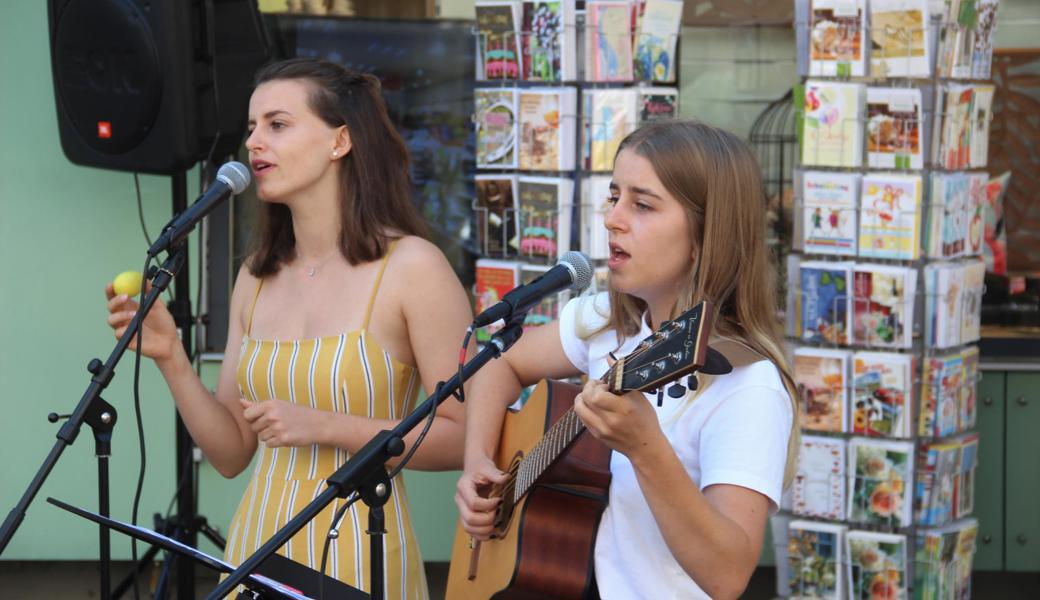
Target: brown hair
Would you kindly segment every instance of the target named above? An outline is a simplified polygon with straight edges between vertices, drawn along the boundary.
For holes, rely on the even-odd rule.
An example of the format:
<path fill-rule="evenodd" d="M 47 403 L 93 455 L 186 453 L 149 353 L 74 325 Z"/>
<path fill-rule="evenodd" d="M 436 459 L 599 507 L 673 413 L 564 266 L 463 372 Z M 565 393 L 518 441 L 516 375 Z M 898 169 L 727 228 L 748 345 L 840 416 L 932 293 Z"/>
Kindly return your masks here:
<path fill-rule="evenodd" d="M 392 240 L 405 235 L 425 236 L 426 228 L 412 203 L 409 173 L 410 158 L 407 148 L 393 126 L 380 93 L 380 83 L 373 75 L 354 72 L 329 61 L 305 58 L 296 58 L 268 64 L 260 69 L 255 78 L 255 86 L 277 80 L 302 80 L 309 83 L 308 105 L 315 114 L 331 127 L 346 126 L 353 144 L 348 154 L 337 162 L 339 166 L 341 229 L 339 239 L 341 253 L 352 265 L 380 259 Z M 278 203 L 262 203 L 259 208 L 248 266 L 254 276 L 261 277 L 276 273 L 283 264 L 295 257 L 295 238 L 289 207 Z"/>
<path fill-rule="evenodd" d="M 794 415 L 784 485 L 792 480 L 799 447 L 797 390 L 785 353 L 776 300 L 776 271 L 771 265 L 766 244 L 766 203 L 758 163 L 750 148 L 732 133 L 699 122 L 675 121 L 649 124 L 628 135 L 620 144 L 618 153 L 628 150 L 648 159 L 664 187 L 684 206 L 696 256 L 696 260 L 672 310 L 672 319 L 702 300 L 709 300 L 716 308 L 715 331 L 721 336 L 737 340 L 776 364 L 791 400 Z M 622 337 L 629 338 L 639 333 L 646 303 L 636 297 L 610 289 L 610 326 Z"/>

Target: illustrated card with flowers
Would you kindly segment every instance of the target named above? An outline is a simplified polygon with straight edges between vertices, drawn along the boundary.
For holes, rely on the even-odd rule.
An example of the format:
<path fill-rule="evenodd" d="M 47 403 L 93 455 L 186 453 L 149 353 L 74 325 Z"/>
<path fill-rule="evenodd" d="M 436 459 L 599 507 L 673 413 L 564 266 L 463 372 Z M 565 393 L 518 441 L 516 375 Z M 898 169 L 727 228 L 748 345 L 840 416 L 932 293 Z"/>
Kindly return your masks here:
<path fill-rule="evenodd" d="M 529 0 L 522 3 L 522 21 L 521 36 L 523 79 L 529 81 L 563 81 L 563 38 L 565 34 L 564 19 L 564 6 L 567 2 Z"/>
<path fill-rule="evenodd" d="M 809 435 L 802 435 L 798 467 L 792 483 L 792 512 L 799 515 L 817 517 L 832 520 L 843 520 L 845 515 L 846 441 L 838 438 Z"/>
<path fill-rule="evenodd" d="M 847 554 L 849 559 L 848 582 L 851 600 L 903 600 L 908 597 L 907 582 L 907 538 L 903 535 L 866 531 L 850 530 L 846 535 Z"/>
<path fill-rule="evenodd" d="M 862 118 L 865 105 L 865 86 L 857 83 L 844 83 L 816 80 L 810 80 L 805 83 L 804 94 L 801 145 L 801 164 L 840 167 L 860 167 L 863 162 L 863 136 L 864 130 Z"/>
<path fill-rule="evenodd" d="M 851 479 L 847 512 L 849 520 L 853 522 L 903 527 L 910 525 L 912 518 L 911 492 L 913 484 L 913 443 L 909 442 L 863 438 L 852 438 L 849 443 L 849 471 Z"/>
<path fill-rule="evenodd" d="M 676 48 L 680 24 L 682 20 L 683 4 L 682 0 L 647 0 L 639 6 L 642 13 L 638 18 L 638 23 L 634 46 L 634 61 L 635 76 L 636 80 L 669 83 L 675 82 L 676 64 Z"/>
<path fill-rule="evenodd" d="M 912 343 L 914 307 L 916 297 L 917 273 L 913 268 L 871 264 L 857 264 L 854 270 L 853 303 L 853 343 L 877 347 L 910 348 Z"/>
<path fill-rule="evenodd" d="M 844 534 L 847 528 L 843 525 L 810 521 L 795 520 L 789 523 L 787 543 L 788 557 L 788 580 L 791 599 L 815 599 L 838 600 L 845 598 L 843 561 L 844 549 Z"/>

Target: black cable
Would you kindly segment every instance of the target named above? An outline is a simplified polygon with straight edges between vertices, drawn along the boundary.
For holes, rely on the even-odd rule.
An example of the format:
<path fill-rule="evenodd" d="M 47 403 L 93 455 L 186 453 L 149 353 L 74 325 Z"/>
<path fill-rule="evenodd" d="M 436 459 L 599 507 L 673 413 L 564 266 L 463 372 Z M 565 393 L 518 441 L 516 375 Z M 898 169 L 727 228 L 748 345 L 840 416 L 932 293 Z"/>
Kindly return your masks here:
<path fill-rule="evenodd" d="M 143 213 L 143 205 L 139 179 L 139 174 L 135 172 L 133 175 L 136 194 L 136 198 L 139 220 L 143 236 L 149 247 L 153 244 L 152 240 L 147 229 Z M 173 297 L 169 289 L 167 289 L 167 297 L 172 301 Z"/>
<path fill-rule="evenodd" d="M 147 281 L 143 277 L 138 302 L 138 312 L 136 316 L 140 319 L 136 335 L 137 350 L 135 354 L 133 384 L 134 405 L 138 436 L 140 457 L 139 472 L 132 510 L 132 525 L 137 526 L 139 506 L 146 469 L 146 444 L 144 438 L 139 386 L 144 324 L 144 317 L 141 311 L 146 293 Z M 137 576 L 136 570 L 131 573 L 135 600 L 140 600 Z M 132 564 L 136 566 L 138 559 L 136 538 L 131 537 Z M 147 256 L 142 273 L 147 274 L 151 258 Z"/>
<path fill-rule="evenodd" d="M 133 175 L 136 193 L 137 205 L 139 220 L 142 232 L 149 247 L 153 244 L 152 240 L 148 232 L 143 213 L 142 197 L 138 173 L 134 172 Z"/>
<path fill-rule="evenodd" d="M 388 477 L 392 481 L 395 476 L 400 473 L 410 460 L 422 443 L 431 427 L 437 412 L 439 403 L 433 403 L 426 421 L 423 428 L 412 446 L 399 462 L 397 466 L 390 472 Z M 468 343 L 473 331 L 473 326 L 471 325 L 466 332 L 460 354 L 460 360 L 458 368 L 458 377 L 459 387 L 453 394 L 460 402 L 464 400 L 462 374 L 464 363 L 466 356 Z M 439 382 L 435 391 L 435 396 L 439 396 L 439 393 L 445 382 Z"/>
<path fill-rule="evenodd" d="M 324 600 L 324 582 L 328 556 L 331 540 L 338 537 L 338 525 L 345 513 L 356 501 L 360 499 L 360 494 L 356 492 L 349 497 L 341 508 L 336 512 L 324 541 L 320 564 L 318 587 L 318 600 Z"/>
<path fill-rule="evenodd" d="M 201 332 L 202 318 L 201 308 L 205 279 L 202 274 L 205 264 L 205 241 L 208 218 L 203 218 L 198 225 L 197 275 L 198 273 L 199 283 L 197 287 L 195 307 L 196 315 L 192 320 L 194 328 L 193 363 L 196 374 L 201 377 L 201 350 L 205 343 Z M 204 191 L 206 186 L 210 181 L 210 158 L 200 164 L 198 179 L 200 196 Z"/>
<path fill-rule="evenodd" d="M 213 141 L 203 164 L 208 164 L 212 161 L 221 133 L 220 106 L 218 79 L 218 70 L 216 66 L 216 38 L 215 25 L 216 27 L 215 10 L 212 0 L 206 0 L 206 19 L 210 25 L 207 28 L 208 46 L 211 51 L 209 58 L 212 81 L 214 104 L 214 121 L 216 129 Z"/>

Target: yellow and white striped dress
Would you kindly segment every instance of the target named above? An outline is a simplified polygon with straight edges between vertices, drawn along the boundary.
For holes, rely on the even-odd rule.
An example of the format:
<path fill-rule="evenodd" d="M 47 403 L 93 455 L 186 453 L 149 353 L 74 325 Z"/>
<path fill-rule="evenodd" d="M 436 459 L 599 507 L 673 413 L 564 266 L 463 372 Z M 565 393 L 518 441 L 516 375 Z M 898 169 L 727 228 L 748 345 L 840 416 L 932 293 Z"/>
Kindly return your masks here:
<path fill-rule="evenodd" d="M 256 340 L 250 337 L 252 313 L 263 282 L 257 288 L 239 358 L 237 380 L 243 397 L 255 403 L 276 398 L 322 410 L 380 419 L 401 419 L 414 404 L 420 385 L 416 369 L 395 360 L 367 335 L 367 327 L 392 244 L 384 256 L 361 329 L 339 335 L 291 341 Z M 269 448 L 260 441 L 260 453 L 252 477 L 230 525 L 225 560 L 237 566 L 326 488 L 325 479 L 350 457 L 349 451 L 329 446 L 317 446 Z M 384 507 L 386 531 L 384 538 L 384 590 L 387 599 L 428 599 L 427 585 L 418 545 L 412 528 L 403 478 L 400 474 L 393 481 L 393 495 Z M 370 588 L 370 542 L 367 534 L 368 508 L 361 500 L 352 506 L 340 524 L 340 536 L 331 543 L 326 574 L 367 592 Z M 278 553 L 318 571 L 322 549 L 332 518 L 344 500 L 338 498 L 281 548 Z"/>

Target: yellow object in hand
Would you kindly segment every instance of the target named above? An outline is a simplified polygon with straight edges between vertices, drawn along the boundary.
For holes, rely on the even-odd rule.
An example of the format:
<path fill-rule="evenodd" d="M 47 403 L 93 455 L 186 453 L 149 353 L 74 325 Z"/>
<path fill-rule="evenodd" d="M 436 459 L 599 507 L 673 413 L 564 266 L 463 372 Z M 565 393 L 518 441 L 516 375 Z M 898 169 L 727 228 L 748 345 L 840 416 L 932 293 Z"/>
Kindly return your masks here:
<path fill-rule="evenodd" d="M 143 277 L 141 272 L 135 271 L 124 271 L 116 276 L 112 283 L 114 291 L 116 295 L 126 294 L 128 296 L 135 296 L 139 294 L 141 289 Z"/>

